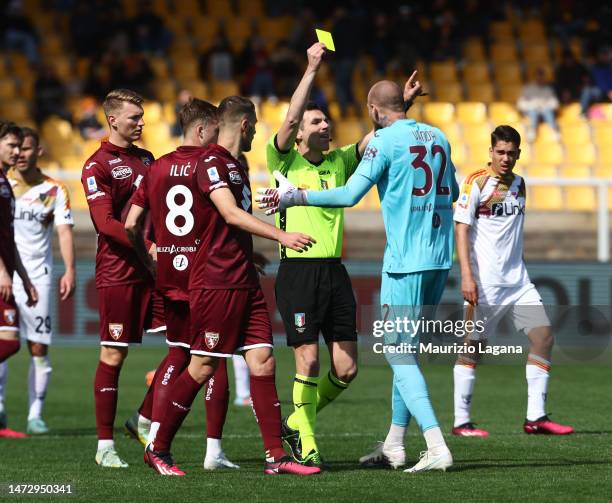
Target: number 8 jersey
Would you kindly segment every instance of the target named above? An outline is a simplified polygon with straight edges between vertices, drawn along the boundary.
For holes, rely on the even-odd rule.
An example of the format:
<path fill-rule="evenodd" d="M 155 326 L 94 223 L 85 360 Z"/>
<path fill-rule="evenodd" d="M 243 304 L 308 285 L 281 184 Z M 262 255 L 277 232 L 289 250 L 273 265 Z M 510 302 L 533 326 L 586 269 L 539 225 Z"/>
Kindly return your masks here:
<path fill-rule="evenodd" d="M 157 272 L 156 287 L 167 298 L 177 301 L 189 301 L 188 286 L 189 275 L 195 256 L 203 223 L 201 219 L 197 220 L 194 214 L 194 190 L 193 177 L 198 160 L 205 151 L 206 147 L 180 146 L 177 150 L 163 156 L 155 161 L 132 198 L 131 203 L 149 211 L 153 225 L 157 251 Z"/>

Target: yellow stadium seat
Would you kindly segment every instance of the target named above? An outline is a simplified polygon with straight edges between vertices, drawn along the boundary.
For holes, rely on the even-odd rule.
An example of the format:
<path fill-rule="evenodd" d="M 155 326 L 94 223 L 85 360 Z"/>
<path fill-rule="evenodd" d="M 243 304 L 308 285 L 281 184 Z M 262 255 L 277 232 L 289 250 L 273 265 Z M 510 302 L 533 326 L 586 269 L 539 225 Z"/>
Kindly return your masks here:
<path fill-rule="evenodd" d="M 61 170 L 67 171 L 80 172 L 83 168 L 84 160 L 83 156 L 79 156 L 72 154 L 58 155 L 56 158 L 60 166 Z"/>
<path fill-rule="evenodd" d="M 185 57 L 174 61 L 173 69 L 172 73 L 174 77 L 180 80 L 197 80 L 199 77 L 199 67 L 198 62 L 195 58 Z"/>
<path fill-rule="evenodd" d="M 437 100 L 443 102 L 456 103 L 460 102 L 463 98 L 463 93 L 462 86 L 457 82 L 441 82 L 436 85 L 436 90 L 435 95 Z"/>
<path fill-rule="evenodd" d="M 566 162 L 574 164 L 589 164 L 591 165 L 597 162 L 598 156 L 597 151 L 592 143 L 588 140 L 583 145 L 576 144 L 566 145 Z"/>
<path fill-rule="evenodd" d="M 605 178 L 612 179 L 612 164 L 602 164 L 594 167 L 594 175 L 598 178 Z"/>
<path fill-rule="evenodd" d="M 0 104 L 0 116 L 5 120 L 13 121 L 17 123 L 21 123 L 30 119 L 29 107 L 26 100 L 18 98 L 14 98 L 7 101 L 3 100 Z"/>
<path fill-rule="evenodd" d="M 17 93 L 17 87 L 14 79 L 8 78 L 0 78 L 0 100 L 10 100 L 16 97 Z"/>
<path fill-rule="evenodd" d="M 597 197 L 596 188 L 589 186 L 569 186 L 565 188 L 565 200 L 567 209 L 575 211 L 595 211 L 597 206 Z"/>
<path fill-rule="evenodd" d="M 504 102 L 511 103 L 515 104 L 522 92 L 522 85 L 512 84 L 499 85 L 499 100 Z"/>
<path fill-rule="evenodd" d="M 162 121 L 162 107 L 160 103 L 155 101 L 146 101 L 143 106 L 145 123 L 147 126 L 151 125 L 156 124 Z"/>
<path fill-rule="evenodd" d="M 242 16 L 259 18 L 263 17 L 264 12 L 261 0 L 239 0 L 239 11 Z"/>
<path fill-rule="evenodd" d="M 463 142 L 463 134 L 462 129 L 458 123 L 449 123 L 442 126 L 441 130 L 444 134 L 451 145 L 456 145 Z"/>
<path fill-rule="evenodd" d="M 491 60 L 496 64 L 505 63 L 510 63 L 517 62 L 517 53 L 515 43 L 512 41 L 508 42 L 503 42 L 495 43 L 491 46 L 490 55 Z"/>
<path fill-rule="evenodd" d="M 540 145 L 535 148 L 534 159 L 535 162 L 543 164 L 553 164 L 557 165 L 563 162 L 564 158 L 564 153 L 562 148 L 560 145 L 551 143 L 551 144 Z"/>
<path fill-rule="evenodd" d="M 175 85 L 171 80 L 157 80 L 154 85 L 154 93 L 157 100 L 163 102 L 168 102 L 176 100 L 176 89 Z"/>
<path fill-rule="evenodd" d="M 225 97 L 239 94 L 239 88 L 237 83 L 233 81 L 229 81 L 225 82 L 221 81 L 214 81 L 211 86 L 211 96 L 213 101 L 219 102 Z"/>
<path fill-rule="evenodd" d="M 518 30 L 519 36 L 523 43 L 530 42 L 546 41 L 546 33 L 543 25 L 540 19 L 531 19 L 529 20 L 523 21 L 518 24 Z"/>
<path fill-rule="evenodd" d="M 473 37 L 466 40 L 463 46 L 463 54 L 465 59 L 470 62 L 486 62 L 486 57 L 483 44 L 480 38 L 476 37 Z"/>
<path fill-rule="evenodd" d="M 558 174 L 558 170 L 557 166 L 553 165 L 546 165 L 530 164 L 527 169 L 527 173 L 529 177 L 536 178 L 557 178 Z"/>
<path fill-rule="evenodd" d="M 288 16 L 281 16 L 277 17 L 268 17 L 260 19 L 260 32 L 263 38 L 272 41 L 277 41 L 283 39 L 288 38 L 292 27 L 292 18 Z"/>
<path fill-rule="evenodd" d="M 44 42 L 40 46 L 42 54 L 46 57 L 50 57 L 64 54 L 64 50 L 61 38 L 53 33 L 45 32 Z"/>
<path fill-rule="evenodd" d="M 464 165 L 467 160 L 467 154 L 465 145 L 461 143 L 456 143 L 450 142 L 451 146 L 451 156 L 452 160 L 455 165 Z"/>
<path fill-rule="evenodd" d="M 495 82 L 499 85 L 509 85 L 507 84 L 519 85 L 523 83 L 521 66 L 517 63 L 506 63 L 497 65 L 496 66 L 493 74 Z"/>
<path fill-rule="evenodd" d="M 494 21 L 489 24 L 489 34 L 492 39 L 496 41 L 512 41 L 514 38 L 512 23 L 509 21 Z"/>
<path fill-rule="evenodd" d="M 524 59 L 527 63 L 532 64 L 550 64 L 552 58 L 549 50 L 547 44 L 531 43 L 525 45 L 523 49 Z"/>
<path fill-rule="evenodd" d="M 452 122 L 454 119 L 454 115 L 455 109 L 453 104 L 440 102 L 433 102 L 424 104 L 423 113 L 423 118 L 425 122 L 437 125 L 446 124 Z"/>
<path fill-rule="evenodd" d="M 558 112 L 558 121 L 560 125 L 577 124 L 586 124 L 585 120 L 581 114 L 581 108 L 579 103 L 574 103 L 570 104 L 561 106 Z"/>
<path fill-rule="evenodd" d="M 163 143 L 167 143 L 171 140 L 171 135 L 170 128 L 168 124 L 164 122 L 160 122 L 152 124 L 148 124 L 144 127 L 143 132 L 143 139 L 149 149 L 156 145 Z"/>
<path fill-rule="evenodd" d="M 536 141 L 536 145 L 547 145 L 551 143 L 555 144 L 559 143 L 557 137 L 557 133 L 546 123 L 540 123 L 537 128 Z"/>
<path fill-rule="evenodd" d="M 52 116 L 43 123 L 41 130 L 42 137 L 48 145 L 51 155 L 58 160 L 60 157 L 74 154 L 73 143 L 74 134 L 70 122 L 57 117 Z"/>
<path fill-rule="evenodd" d="M 275 130 L 278 129 L 285 119 L 289 107 L 289 103 L 285 101 L 281 101 L 275 102 L 267 100 L 261 103 L 260 110 L 261 120 L 265 122 Z"/>
<path fill-rule="evenodd" d="M 206 0 L 206 10 L 207 14 L 217 17 L 230 17 L 235 14 L 232 11 L 232 2 L 228 2 L 223 0 Z"/>
<path fill-rule="evenodd" d="M 169 73 L 168 70 L 167 60 L 162 57 L 151 57 L 148 61 L 156 78 L 161 79 L 168 78 Z"/>
<path fill-rule="evenodd" d="M 598 163 L 603 163 L 608 164 L 612 163 L 612 144 L 605 144 L 598 147 Z"/>
<path fill-rule="evenodd" d="M 87 210 L 88 206 L 84 190 L 79 179 L 69 179 L 64 181 L 70 196 L 71 206 L 73 210 Z"/>
<path fill-rule="evenodd" d="M 489 119 L 492 121 L 494 125 L 507 124 L 511 122 L 517 122 L 521 119 L 520 115 L 515 106 L 504 102 L 494 102 L 489 104 Z"/>
<path fill-rule="evenodd" d="M 564 204 L 562 191 L 561 187 L 555 185 L 545 186 L 531 185 L 527 190 L 527 206 L 528 210 L 556 211 L 560 211 L 564 209 Z"/>
<path fill-rule="evenodd" d="M 419 102 L 421 101 L 416 101 L 410 108 L 407 113 L 407 117 L 415 120 L 420 123 L 423 119 L 422 118 L 423 103 Z"/>
<path fill-rule="evenodd" d="M 481 101 L 485 103 L 490 103 L 495 101 L 495 91 L 493 85 L 489 83 L 483 83 L 479 84 L 472 84 L 468 85 L 467 90 L 467 101 Z"/>
<path fill-rule="evenodd" d="M 593 136 L 594 142 L 598 147 L 602 147 L 608 145 L 612 146 L 612 124 L 604 123 L 593 122 Z"/>
<path fill-rule="evenodd" d="M 489 150 L 490 146 L 490 140 L 479 144 L 475 143 L 468 145 L 468 163 L 478 165 L 485 167 L 490 160 Z"/>
<path fill-rule="evenodd" d="M 430 70 L 430 79 L 436 82 L 456 82 L 458 79 L 456 67 L 456 63 L 453 61 L 446 61 L 442 62 L 437 62 L 431 63 L 429 70 Z"/>
<path fill-rule="evenodd" d="M 612 103 L 602 103 L 596 106 L 598 107 L 598 108 L 605 118 L 606 121 L 611 122 L 612 122 Z"/>
<path fill-rule="evenodd" d="M 204 100 L 208 100 L 209 94 L 208 87 L 206 83 L 200 80 L 186 80 L 180 82 L 180 87 L 189 91 L 193 96 Z"/>
<path fill-rule="evenodd" d="M 342 146 L 358 142 L 363 137 L 366 132 L 362 122 L 359 120 L 346 120 L 342 121 L 339 121 L 335 126 L 332 132 L 333 139 L 338 146 Z"/>
<path fill-rule="evenodd" d="M 564 123 L 561 126 L 561 134 L 563 143 L 567 145 L 579 145 L 590 144 L 591 140 L 591 135 L 589 127 L 586 123 Z"/>
<path fill-rule="evenodd" d="M 463 126 L 463 137 L 464 141 L 467 145 L 480 144 L 487 144 L 490 140 L 491 128 L 486 124 L 467 124 Z"/>
<path fill-rule="evenodd" d="M 463 80 L 467 83 L 487 83 L 490 81 L 488 64 L 485 62 L 472 62 L 466 64 L 463 70 Z"/>
<path fill-rule="evenodd" d="M 591 178 L 592 175 L 590 165 L 586 164 L 565 164 L 560 168 L 559 173 L 562 178 L 577 179 Z"/>

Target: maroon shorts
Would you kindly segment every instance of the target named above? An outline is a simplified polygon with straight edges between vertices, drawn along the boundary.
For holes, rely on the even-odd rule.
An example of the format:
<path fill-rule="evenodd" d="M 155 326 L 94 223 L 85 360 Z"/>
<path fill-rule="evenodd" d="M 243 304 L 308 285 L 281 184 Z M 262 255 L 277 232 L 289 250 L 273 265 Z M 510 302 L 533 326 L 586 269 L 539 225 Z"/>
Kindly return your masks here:
<path fill-rule="evenodd" d="M 250 289 L 208 290 L 196 290 L 190 291 L 190 305 L 193 340 L 191 347 L 191 354 L 223 357 L 231 357 L 234 353 L 260 347 L 273 347 L 272 333 L 268 310 L 261 287 Z"/>
<path fill-rule="evenodd" d="M 100 337 L 101 345 L 116 346 L 127 346 L 131 343 L 141 343 L 146 316 L 151 295 L 151 288 L 145 284 L 130 284 L 107 287 L 98 289 L 98 296 L 100 319 Z"/>
<path fill-rule="evenodd" d="M 150 299 L 144 326 L 147 333 L 156 333 L 166 331 L 166 325 L 164 301 L 163 295 L 156 290 L 153 290 Z"/>
<path fill-rule="evenodd" d="M 190 349 L 192 340 L 191 334 L 189 301 L 178 301 L 164 298 L 164 302 L 166 326 L 166 341 L 169 346 L 177 346 Z"/>
<path fill-rule="evenodd" d="M 14 296 L 12 295 L 8 298 L 8 302 L 1 298 L 0 299 L 0 331 L 12 331 L 17 332 L 19 329 L 19 317 Z"/>

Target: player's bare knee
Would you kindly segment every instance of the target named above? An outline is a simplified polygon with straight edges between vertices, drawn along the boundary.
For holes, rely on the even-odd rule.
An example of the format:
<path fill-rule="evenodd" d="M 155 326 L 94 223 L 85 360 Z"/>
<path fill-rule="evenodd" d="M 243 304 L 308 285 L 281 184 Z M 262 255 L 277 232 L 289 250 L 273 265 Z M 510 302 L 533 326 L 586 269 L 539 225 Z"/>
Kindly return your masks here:
<path fill-rule="evenodd" d="M 218 358 L 207 356 L 200 356 L 192 355 L 188 368 L 188 372 L 193 379 L 200 384 L 201 384 L 209 380 L 213 375 L 218 365 Z"/>
<path fill-rule="evenodd" d="M 529 331 L 528 335 L 533 349 L 539 352 L 549 352 L 552 348 L 554 344 L 554 337 L 550 326 L 544 326 L 535 328 Z"/>
<path fill-rule="evenodd" d="M 275 370 L 276 362 L 271 350 L 266 353 L 259 353 L 255 358 L 247 359 L 248 364 L 250 373 L 254 376 L 267 376 L 275 374 Z"/>
<path fill-rule="evenodd" d="M 320 368 L 318 350 L 318 344 L 305 344 L 293 348 L 295 349 L 296 373 L 307 376 L 312 377 L 319 375 Z"/>
<path fill-rule="evenodd" d="M 30 352 L 31 356 L 38 357 L 42 357 L 47 356 L 48 352 L 48 345 L 41 343 L 36 342 L 28 341 L 28 345 Z"/>
<path fill-rule="evenodd" d="M 339 369 L 336 367 L 334 372 L 333 372 L 336 377 L 343 382 L 348 383 L 355 379 L 358 372 L 358 368 L 356 362 L 347 362 Z"/>
<path fill-rule="evenodd" d="M 101 346 L 100 357 L 100 361 L 108 365 L 115 366 L 121 366 L 127 357 L 128 353 L 128 347 L 119 347 Z"/>

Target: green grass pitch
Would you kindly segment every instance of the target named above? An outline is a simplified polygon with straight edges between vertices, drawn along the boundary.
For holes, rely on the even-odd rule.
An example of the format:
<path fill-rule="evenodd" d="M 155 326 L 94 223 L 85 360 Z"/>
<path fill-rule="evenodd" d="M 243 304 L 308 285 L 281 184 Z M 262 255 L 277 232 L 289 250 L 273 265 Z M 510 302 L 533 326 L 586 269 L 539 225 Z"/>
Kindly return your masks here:
<path fill-rule="evenodd" d="M 203 398 L 199 397 L 172 448 L 176 461 L 188 474 L 183 478 L 162 478 L 143 464 L 141 445 L 122 435 L 121 425 L 140 403 L 145 390 L 144 374 L 160 360 L 165 348 L 151 346 L 132 350 L 121 375 L 120 394 L 116 427 L 117 450 L 131 464 L 128 470 L 99 469 L 94 460 L 96 442 L 92 389 L 93 375 L 97 359 L 97 348 L 52 347 L 53 376 L 44 415 L 53 432 L 49 436 L 19 440 L 0 439 L 0 499 L 13 500 L 6 495 L 7 483 L 72 483 L 74 496 L 64 499 L 88 501 L 323 501 L 570 501 L 609 501 L 612 490 L 612 423 L 610 387 L 612 372 L 609 366 L 553 366 L 548 406 L 554 418 L 573 425 L 578 433 L 568 437 L 528 436 L 521 432 L 527 398 L 523 366 L 480 366 L 474 399 L 474 419 L 491 432 L 489 439 L 446 437 L 456 462 L 451 472 L 412 475 L 390 470 L 363 470 L 356 461 L 386 434 L 390 418 L 390 369 L 384 366 L 364 366 L 351 388 L 319 416 L 317 441 L 332 470 L 312 478 L 264 476 L 262 444 L 251 410 L 230 405 L 223 446 L 229 458 L 242 466 L 239 472 L 203 472 L 202 463 L 205 446 Z M 9 378 L 6 404 L 10 427 L 25 430 L 27 398 L 27 351 L 23 350 L 9 362 Z M 452 368 L 447 365 L 431 365 L 424 369 L 435 409 L 446 433 L 452 426 Z M 277 382 L 284 412 L 289 411 L 293 370 L 291 354 L 285 347 L 277 349 Z M 413 423 L 405 440 L 409 462 L 416 461 L 425 443 Z"/>

